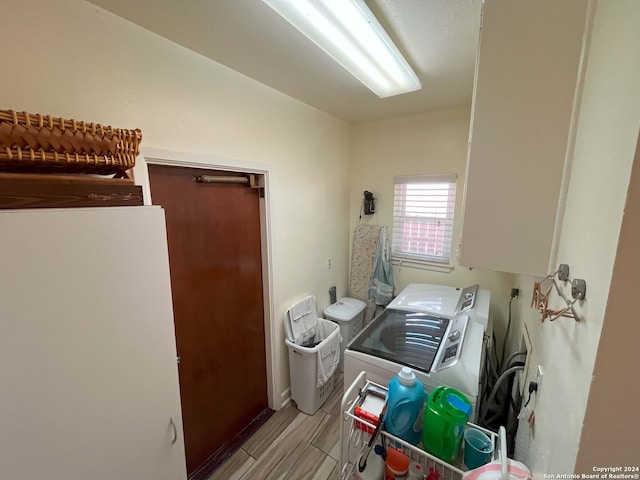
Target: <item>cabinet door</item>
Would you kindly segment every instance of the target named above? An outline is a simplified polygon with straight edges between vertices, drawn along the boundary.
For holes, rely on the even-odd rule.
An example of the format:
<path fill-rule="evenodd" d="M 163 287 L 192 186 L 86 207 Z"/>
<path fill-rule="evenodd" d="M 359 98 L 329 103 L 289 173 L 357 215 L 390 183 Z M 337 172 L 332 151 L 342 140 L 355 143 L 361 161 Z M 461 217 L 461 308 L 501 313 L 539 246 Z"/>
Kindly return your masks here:
<path fill-rule="evenodd" d="M 465 193 L 463 226 L 459 257 L 462 265 L 523 274 L 545 275 L 549 272 L 555 228 L 561 192 L 565 159 L 570 142 L 570 132 L 588 2 L 581 0 L 485 0 L 475 80 Z"/>
<path fill-rule="evenodd" d="M 120 479 L 167 480 L 186 479 L 168 263 L 163 211 L 158 207 L 107 208 L 0 212 L 0 361 L 0 426 L 0 479 L 23 480 L 40 479 L 95 480 Z"/>

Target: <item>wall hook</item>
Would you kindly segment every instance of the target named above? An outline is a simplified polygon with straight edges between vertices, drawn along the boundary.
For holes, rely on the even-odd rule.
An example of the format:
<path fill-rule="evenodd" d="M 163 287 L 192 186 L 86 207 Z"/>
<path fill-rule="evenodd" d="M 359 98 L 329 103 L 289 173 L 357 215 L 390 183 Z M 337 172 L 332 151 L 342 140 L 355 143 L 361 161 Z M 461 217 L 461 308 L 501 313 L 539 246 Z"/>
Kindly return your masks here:
<path fill-rule="evenodd" d="M 576 321 L 580 320 L 574 308 L 574 304 L 578 301 L 584 300 L 586 295 L 586 282 L 582 279 L 574 279 L 572 282 L 569 277 L 569 266 L 566 264 L 560 264 L 558 268 L 554 273 L 547 276 L 540 282 L 535 282 L 534 285 L 531 306 L 542 313 L 541 322 L 543 322 L 547 319 L 554 321 L 561 317 L 572 318 Z M 549 308 L 549 297 L 552 289 L 552 285 L 560 297 L 564 300 L 566 307 L 561 309 L 554 310 Z M 560 281 L 564 282 L 571 281 L 571 291 L 573 300 L 569 300 L 563 293 L 555 277 Z M 544 294 L 542 285 L 549 280 L 552 282 Z"/>
<path fill-rule="evenodd" d="M 572 297 L 577 300 L 584 300 L 586 293 L 586 284 L 585 280 L 581 279 L 574 279 L 572 283 Z"/>

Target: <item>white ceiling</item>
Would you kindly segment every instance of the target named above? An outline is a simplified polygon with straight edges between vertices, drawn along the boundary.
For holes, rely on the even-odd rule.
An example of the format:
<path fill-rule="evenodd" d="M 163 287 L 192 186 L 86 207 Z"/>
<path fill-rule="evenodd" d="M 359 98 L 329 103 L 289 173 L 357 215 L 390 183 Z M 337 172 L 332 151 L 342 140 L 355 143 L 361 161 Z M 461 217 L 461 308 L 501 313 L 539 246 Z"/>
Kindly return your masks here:
<path fill-rule="evenodd" d="M 474 69 L 480 19 L 480 0 L 366 0 L 369 6 L 420 78 L 423 88 L 419 91 L 383 99 L 375 95 L 260 0 L 89 0 L 98 6 L 303 102 L 349 122 L 357 123 L 467 105 L 471 102 Z"/>

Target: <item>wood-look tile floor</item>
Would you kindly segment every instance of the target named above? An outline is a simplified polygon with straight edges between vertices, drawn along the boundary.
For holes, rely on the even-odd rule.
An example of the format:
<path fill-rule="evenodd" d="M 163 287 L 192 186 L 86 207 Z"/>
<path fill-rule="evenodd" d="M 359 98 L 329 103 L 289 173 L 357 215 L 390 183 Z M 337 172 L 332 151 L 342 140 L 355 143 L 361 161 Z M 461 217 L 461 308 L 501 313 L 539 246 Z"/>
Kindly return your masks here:
<path fill-rule="evenodd" d="M 215 471 L 209 480 L 323 480 L 339 478 L 340 409 L 343 390 L 343 378 L 340 374 L 336 379 L 334 390 L 322 407 L 312 416 L 300 412 L 292 402 L 277 412 L 224 463 Z"/>

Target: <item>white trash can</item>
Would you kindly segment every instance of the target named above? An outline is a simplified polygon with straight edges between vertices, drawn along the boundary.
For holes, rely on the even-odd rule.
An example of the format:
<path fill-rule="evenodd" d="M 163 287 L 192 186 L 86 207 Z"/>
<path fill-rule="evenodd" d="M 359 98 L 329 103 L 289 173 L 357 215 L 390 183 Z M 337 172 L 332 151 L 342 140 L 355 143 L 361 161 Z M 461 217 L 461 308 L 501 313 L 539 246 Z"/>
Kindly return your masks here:
<path fill-rule="evenodd" d="M 339 369 L 342 373 L 344 370 L 344 353 L 346 346 L 360 331 L 363 327 L 364 314 L 366 303 L 360 300 L 348 297 L 343 297 L 333 304 L 324 309 L 324 314 L 325 318 L 334 322 L 339 326 L 343 340 L 341 345 Z"/>
<path fill-rule="evenodd" d="M 290 307 L 285 314 L 285 327 L 286 335 L 285 342 L 288 348 L 290 373 L 291 397 L 295 402 L 299 410 L 312 416 L 322 405 L 333 391 L 340 358 L 340 345 L 342 338 L 338 325 L 328 320 L 317 317 L 316 300 L 314 296 L 308 296 L 300 302 Z"/>

